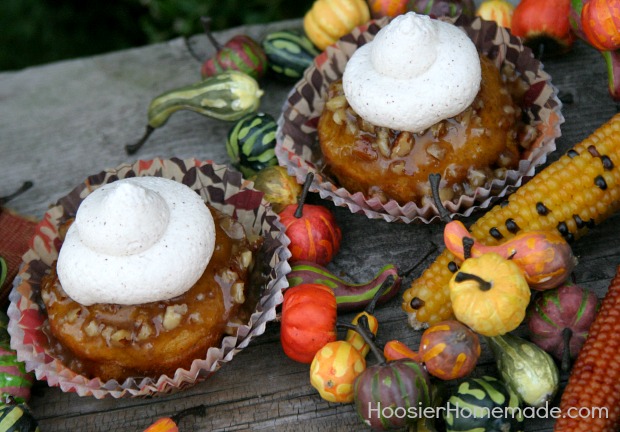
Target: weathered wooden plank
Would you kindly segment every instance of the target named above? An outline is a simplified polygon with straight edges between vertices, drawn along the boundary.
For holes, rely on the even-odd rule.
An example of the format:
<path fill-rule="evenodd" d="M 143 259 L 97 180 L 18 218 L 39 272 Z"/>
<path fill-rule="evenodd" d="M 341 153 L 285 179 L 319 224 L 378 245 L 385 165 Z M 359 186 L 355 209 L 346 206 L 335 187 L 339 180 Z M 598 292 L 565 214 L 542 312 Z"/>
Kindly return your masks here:
<path fill-rule="evenodd" d="M 89 175 L 138 157 L 197 157 L 227 163 L 224 143 L 230 124 L 207 119 L 191 113 L 179 112 L 172 117 L 166 126 L 155 132 L 141 152 L 135 157 L 125 156 L 123 145 L 139 137 L 144 129 L 146 105 L 159 92 L 199 79 L 199 63 L 188 50 L 188 45 L 202 58 L 211 52 L 204 36 L 196 36 L 187 43 L 180 39 L 166 43 L 89 58 L 57 63 L 0 75 L 0 172 L 2 176 L 0 195 L 8 194 L 27 179 L 35 180 L 35 188 L 10 203 L 16 211 L 40 217 L 49 205 Z M 205 418 L 187 418 L 181 423 L 183 430 L 208 431 L 282 430 L 287 431 L 359 430 L 363 428 L 350 405 L 329 404 L 321 399 L 308 382 L 308 366 L 295 363 L 286 358 L 279 345 L 278 323 L 269 323 L 266 332 L 207 381 L 178 394 L 144 399 L 100 400 L 79 397 L 38 383 L 31 405 L 43 431 L 112 431 L 141 430 L 158 417 L 171 415 L 185 408 L 205 403 L 208 413 Z M 342 249 L 329 268 L 356 283 L 368 279 L 384 264 L 392 262 L 404 270 L 423 258 L 423 264 L 404 280 L 406 286 L 430 263 L 438 251 L 425 258 L 431 244 L 441 245 L 441 226 L 390 224 L 351 214 L 347 209 L 337 208 L 334 212 L 344 231 Z M 562 94 L 573 96 L 563 109 L 566 120 L 558 143 L 559 151 L 549 158 L 553 161 L 565 150 L 588 135 L 618 110 L 607 94 L 605 69 L 599 54 L 579 41 L 572 52 L 563 57 L 545 59 L 545 68 Z M 581 260 L 575 272 L 577 282 L 603 295 L 620 259 L 620 237 L 616 231 L 620 218 L 618 214 L 573 245 Z M 420 333 L 408 329 L 398 297 L 377 311 L 381 326 L 378 340 L 400 339 L 415 348 L 419 343 Z M 261 109 L 277 117 L 290 85 L 267 80 L 262 83 L 265 90 Z M 299 20 L 231 30 L 217 35 L 223 41 L 235 33 L 245 32 L 259 39 L 272 29 L 299 26 Z M 476 374 L 495 373 L 491 355 L 483 343 L 483 354 Z M 553 420 L 537 418 L 527 421 L 527 431 L 551 431 Z"/>

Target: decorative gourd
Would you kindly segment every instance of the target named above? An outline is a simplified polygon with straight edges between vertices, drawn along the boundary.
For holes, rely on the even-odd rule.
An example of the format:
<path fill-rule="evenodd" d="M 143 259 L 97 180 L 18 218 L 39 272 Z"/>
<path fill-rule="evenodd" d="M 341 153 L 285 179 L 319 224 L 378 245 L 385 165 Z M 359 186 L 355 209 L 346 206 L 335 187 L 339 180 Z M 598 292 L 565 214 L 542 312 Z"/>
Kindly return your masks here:
<path fill-rule="evenodd" d="M 31 388 L 35 380 L 34 374 L 26 371 L 25 364 L 17 359 L 16 352 L 10 348 L 10 337 L 7 330 L 9 320 L 7 316 L 4 312 L 0 312 L 0 403 L 9 400 L 15 403 L 19 404 L 27 402 L 30 398 Z"/>
<path fill-rule="evenodd" d="M 495 252 L 512 261 L 523 271 L 530 288 L 538 290 L 544 290 L 554 288 L 565 282 L 573 271 L 577 261 L 568 242 L 556 231 L 548 230 L 522 231 L 514 237 L 496 246 L 487 246 L 473 239 L 464 225 L 459 221 L 451 221 L 444 227 L 444 241 L 447 249 L 462 261 L 465 256 L 463 239 L 471 238 L 472 242 L 470 253 L 473 258 L 489 252 Z"/>
<path fill-rule="evenodd" d="M 513 12 L 512 18 L 511 33 L 522 38 L 525 45 L 529 46 L 538 57 L 565 53 L 571 49 L 575 38 L 571 30 L 569 15 L 571 0 L 521 0 L 516 6 Z"/>
<path fill-rule="evenodd" d="M 290 240 L 289 249 L 291 253 L 290 262 L 309 261 L 322 265 L 328 264 L 339 250 L 342 233 L 331 211 L 322 205 L 304 204 L 313 176 L 310 172 L 307 178 L 298 205 L 288 205 L 280 214 L 280 221 L 286 229 L 286 234 Z"/>
<path fill-rule="evenodd" d="M 216 50 L 215 55 L 204 62 L 201 68 L 201 76 L 205 78 L 219 74 L 227 70 L 237 70 L 245 73 L 257 80 L 263 77 L 267 70 L 267 58 L 261 45 L 251 37 L 242 34 L 234 36 L 223 45 L 218 42 L 214 37 L 211 31 L 211 18 L 202 16 L 201 20 L 207 38 Z"/>
<path fill-rule="evenodd" d="M 286 275 L 290 286 L 295 286 L 304 283 L 321 283 L 329 286 L 335 293 L 339 312 L 357 311 L 367 307 L 379 290 L 383 290 L 377 304 L 383 304 L 395 296 L 398 292 L 402 282 L 402 278 L 395 266 L 391 264 L 383 266 L 372 279 L 364 283 L 350 283 L 335 275 L 326 268 L 315 263 L 311 262 L 298 261 L 291 265 L 291 271 Z M 392 283 L 387 285 L 390 278 L 392 279 Z"/>
<path fill-rule="evenodd" d="M 488 344 L 491 348 L 495 357 L 498 369 L 504 382 L 516 393 L 523 403 L 535 407 L 540 407 L 551 401 L 559 389 L 559 370 L 550 355 L 534 344 L 530 342 L 511 334 L 504 335 L 487 338 Z"/>
<path fill-rule="evenodd" d="M 203 80 L 194 84 L 170 90 L 154 98 L 149 105 L 147 115 L 148 121 L 144 135 L 135 143 L 124 147 L 129 155 L 137 152 L 150 136 L 155 129 L 163 126 L 172 114 L 180 110 L 188 110 L 215 119 L 227 121 L 236 121 L 258 109 L 263 92 L 255 79 L 244 73 L 233 70 L 229 70 Z"/>
<path fill-rule="evenodd" d="M 388 341 L 384 347 L 384 355 L 390 361 L 407 358 L 423 363 L 430 374 L 443 380 L 447 380 L 465 377 L 473 371 L 480 356 L 481 350 L 478 335 L 457 320 L 448 320 L 432 325 L 423 333 L 418 352 L 413 351 L 402 342 L 395 340 Z"/>
<path fill-rule="evenodd" d="M 40 432 L 37 420 L 32 415 L 29 409 L 25 405 L 19 404 L 10 404 L 6 405 L 0 406 L 0 426 L 3 432 Z"/>
<path fill-rule="evenodd" d="M 614 45 L 614 39 L 617 43 L 618 27 L 618 0 L 593 2 L 592 0 L 572 0 L 570 3 L 570 19 L 571 29 L 574 34 L 598 50 L 601 54 L 606 64 L 606 68 L 608 76 L 608 91 L 613 100 L 620 101 L 620 45 Z M 585 3 L 593 3 L 588 9 L 584 15 Z M 590 35 L 586 37 L 584 27 L 588 27 Z M 609 18 L 603 22 L 597 21 L 603 17 Z M 612 49 L 601 50 L 597 46 L 603 47 Z M 613 37 L 615 31 L 616 38 Z"/>
<path fill-rule="evenodd" d="M 334 43 L 343 36 L 349 33 L 357 26 L 364 24 L 370 20 L 370 12 L 366 0 L 315 0 L 311 8 L 305 15 L 303 21 L 303 27 L 306 34 L 313 44 L 321 50 Z"/>
<path fill-rule="evenodd" d="M 599 302 L 597 296 L 592 292 L 575 284 L 568 284 L 552 290 L 546 291 L 535 299 L 528 309 L 526 320 L 530 340 L 557 359 L 562 361 L 562 370 L 568 370 L 571 359 L 576 358 L 588 335 L 589 329 L 597 314 Z"/>
<path fill-rule="evenodd" d="M 283 350 L 288 357 L 298 362 L 310 364 L 318 351 L 329 342 L 335 341 L 337 337 L 336 328 L 337 311 L 336 306 L 336 300 L 332 290 L 328 286 L 317 284 L 305 284 L 290 288 L 285 291 L 281 316 L 281 333 L 280 337 Z"/>
<path fill-rule="evenodd" d="M 494 21 L 500 26 L 507 28 L 511 27 L 512 16 L 515 6 L 510 2 L 506 0 L 485 0 L 480 3 L 476 12 L 476 15 L 488 21 Z"/>
<path fill-rule="evenodd" d="M 370 10 L 371 17 L 376 19 L 384 17 L 388 17 L 392 18 L 402 14 L 406 13 L 408 9 L 408 4 L 409 0 L 367 0 Z"/>
<path fill-rule="evenodd" d="M 189 415 L 206 416 L 206 405 L 199 405 L 197 406 L 188 408 L 175 414 L 170 417 L 161 417 L 143 431 L 144 432 L 180 432 L 177 423 L 184 417 Z"/>
<path fill-rule="evenodd" d="M 476 366 L 481 350 L 478 335 L 466 326 L 455 320 L 447 320 L 435 324 L 426 329 L 422 335 L 418 352 L 415 360 L 424 363 L 430 374 L 443 380 L 462 378 L 470 374 Z"/>
<path fill-rule="evenodd" d="M 227 153 L 234 167 L 240 170 L 246 178 L 254 175 L 259 171 L 264 168 L 277 165 L 277 159 L 275 155 L 276 135 L 277 125 L 275 120 L 271 115 L 264 113 L 254 113 L 246 116 L 236 122 L 230 130 L 227 137 L 226 147 Z"/>
<path fill-rule="evenodd" d="M 7 277 L 8 273 L 8 267 L 6 262 L 4 258 L 0 256 L 0 287 L 2 287 Z"/>
<path fill-rule="evenodd" d="M 616 0 L 588 0 L 590 1 L 584 2 L 581 17 L 582 30 L 590 43 L 592 45 L 600 51 L 611 51 L 620 49 L 620 1 Z"/>
<path fill-rule="evenodd" d="M 475 11 L 475 5 L 473 0 L 414 0 L 411 7 L 414 12 L 429 15 L 435 17 L 444 17 L 455 18 L 461 15 L 471 18 L 473 18 Z"/>
<path fill-rule="evenodd" d="M 432 405 L 432 390 L 429 375 L 419 363 L 409 359 L 404 359 L 387 362 L 385 358 L 375 345 L 367 330 L 361 325 L 359 331 L 377 359 L 378 363 L 368 367 L 357 377 L 354 387 L 354 400 L 357 413 L 364 422 L 374 430 L 398 429 L 413 425 L 422 419 L 415 416 L 401 414 L 408 413 L 410 409 L 417 413 Z"/>
<path fill-rule="evenodd" d="M 352 321 L 353 328 L 348 329 L 346 336 L 346 341 L 349 343 L 365 358 L 371 348 L 366 342 L 363 336 L 359 333 L 358 328 L 359 325 L 362 321 L 367 328 L 375 337 L 378 331 L 379 321 L 373 314 L 376 306 L 385 291 L 389 291 L 391 289 L 391 285 L 387 284 L 385 286 L 381 285 L 374 295 L 373 298 L 363 311 L 357 314 Z"/>
<path fill-rule="evenodd" d="M 489 376 L 483 376 L 479 378 L 470 378 L 462 382 L 456 391 L 448 400 L 448 405 L 443 412 L 447 432 L 486 431 L 516 432 L 523 430 L 523 415 L 520 410 L 520 403 L 517 395 L 499 380 Z"/>
<path fill-rule="evenodd" d="M 355 380 L 366 368 L 366 362 L 364 356 L 349 342 L 340 340 L 328 343 L 319 350 L 314 357 L 310 367 L 310 381 L 312 385 L 319 393 L 323 399 L 332 402 L 348 403 L 352 402 L 354 398 L 353 387 Z"/>
<path fill-rule="evenodd" d="M 304 72 L 309 66 L 313 64 L 314 59 L 319 53 L 310 40 L 304 35 L 299 32 L 292 30 L 282 30 L 267 34 L 261 43 L 267 57 L 269 69 L 276 78 L 286 82 L 296 82 L 301 78 Z"/>
<path fill-rule="evenodd" d="M 465 260 L 449 282 L 450 297 L 455 317 L 476 332 L 486 336 L 494 336 L 503 334 L 513 330 L 523 321 L 530 298 L 530 289 L 521 271 L 515 263 L 502 257 L 498 253 L 490 252 L 475 258 L 470 258 Z"/>
<path fill-rule="evenodd" d="M 271 203 L 273 210 L 277 213 L 281 212 L 287 205 L 295 204 L 302 191 L 302 187 L 293 176 L 288 175 L 286 168 L 278 165 L 266 167 L 262 169 L 254 176 L 250 178 L 254 183 L 254 188 L 265 193 L 264 198 Z"/>

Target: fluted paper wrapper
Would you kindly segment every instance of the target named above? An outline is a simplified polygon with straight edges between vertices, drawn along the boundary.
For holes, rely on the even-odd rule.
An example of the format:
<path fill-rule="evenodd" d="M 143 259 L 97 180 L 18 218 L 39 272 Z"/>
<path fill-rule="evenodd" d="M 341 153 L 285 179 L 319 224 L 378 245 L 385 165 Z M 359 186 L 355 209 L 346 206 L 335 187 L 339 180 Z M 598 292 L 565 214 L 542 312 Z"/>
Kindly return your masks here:
<path fill-rule="evenodd" d="M 333 81 L 341 78 L 348 60 L 358 47 L 372 40 L 379 30 L 389 22 L 387 17 L 357 28 L 329 47 L 315 59 L 314 64 L 306 70 L 304 76 L 289 93 L 278 122 L 276 153 L 280 165 L 287 167 L 289 174 L 294 175 L 299 183 L 303 183 L 309 171 L 315 175 L 310 191 L 319 193 L 322 198 L 331 199 L 337 206 L 346 206 L 354 213 L 364 214 L 369 218 L 409 223 L 414 222 L 428 223 L 439 220 L 439 212 L 434 204 L 427 204 L 421 207 L 412 202 L 401 205 L 393 200 L 384 203 L 376 198 L 369 198 L 360 192 L 352 193 L 338 185 L 337 181 L 323 174 L 323 161 L 317 135 L 317 125 L 326 100 L 329 86 Z M 454 24 L 463 29 L 473 41 L 479 51 L 494 61 L 497 66 L 512 65 L 516 71 L 529 86 L 522 107 L 530 125 L 535 126 L 539 133 L 537 139 L 523 155 L 517 169 L 508 171 L 506 178 L 493 181 L 490 188 L 478 188 L 470 195 L 462 195 L 457 202 L 446 201 L 444 205 L 453 217 L 467 217 L 478 208 L 486 208 L 493 202 L 521 185 L 524 180 L 534 174 L 536 167 L 544 163 L 548 154 L 556 149 L 555 141 L 560 135 L 560 126 L 564 121 L 556 89 L 551 83 L 551 77 L 543 70 L 543 66 L 521 42 L 506 29 L 479 18 L 470 21 L 460 17 Z"/>
<path fill-rule="evenodd" d="M 263 198 L 263 193 L 252 188 L 252 183 L 243 179 L 241 175 L 223 165 L 192 159 L 156 159 L 128 164 L 92 176 L 58 201 L 45 215 L 38 225 L 11 293 L 8 313 L 10 320 L 8 330 L 11 336 L 11 347 L 16 350 L 18 359 L 24 362 L 28 371 L 34 371 L 37 379 L 46 381 L 51 386 L 58 386 L 64 391 L 97 398 L 145 396 L 178 391 L 205 379 L 229 361 L 255 337 L 265 332 L 266 323 L 276 318 L 276 307 L 283 301 L 282 290 L 288 286 L 286 276 L 290 270 L 288 245 L 289 241 L 277 216 Z M 255 265 L 261 265 L 266 275 L 266 283 L 261 289 L 260 298 L 247 324 L 238 327 L 236 336 L 224 336 L 220 346 L 210 348 L 205 358 L 195 359 L 188 370 L 178 369 L 173 376 L 161 376 L 157 379 L 146 378 L 136 379 L 130 378 L 122 382 L 111 380 L 104 382 L 97 378 L 88 378 L 69 369 L 50 353 L 48 339 L 44 332 L 47 316 L 41 306 L 40 289 L 41 280 L 57 257 L 60 246 L 58 231 L 60 224 L 75 215 L 79 205 L 88 194 L 102 185 L 119 179 L 136 176 L 156 176 L 175 180 L 190 187 L 201 195 L 204 200 L 215 208 L 236 218 L 245 228 L 248 235 L 260 235 L 265 239 Z"/>

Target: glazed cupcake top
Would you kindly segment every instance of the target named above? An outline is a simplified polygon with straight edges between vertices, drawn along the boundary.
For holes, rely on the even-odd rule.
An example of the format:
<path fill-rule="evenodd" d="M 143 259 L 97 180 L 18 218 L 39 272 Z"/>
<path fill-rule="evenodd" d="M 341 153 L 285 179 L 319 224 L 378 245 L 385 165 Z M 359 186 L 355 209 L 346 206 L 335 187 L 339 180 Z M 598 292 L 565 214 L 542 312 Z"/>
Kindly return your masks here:
<path fill-rule="evenodd" d="M 421 132 L 436 123 L 460 113 L 472 103 L 480 87 L 481 71 L 479 56 L 473 43 L 462 30 L 452 24 L 410 12 L 394 19 L 378 32 L 374 40 L 357 49 L 346 65 L 343 77 L 343 88 L 350 105 L 362 118 L 377 126 L 412 132 Z"/>
<path fill-rule="evenodd" d="M 116 181 L 105 185 L 88 195 L 78 209 L 74 223 L 70 226 L 58 257 L 57 268 L 59 280 L 65 292 L 75 301 L 87 306 L 97 303 L 130 304 L 140 304 L 170 299 L 186 292 L 200 278 L 211 258 L 215 245 L 215 227 L 211 213 L 199 195 L 190 188 L 175 181 L 157 177 L 136 177 Z"/>

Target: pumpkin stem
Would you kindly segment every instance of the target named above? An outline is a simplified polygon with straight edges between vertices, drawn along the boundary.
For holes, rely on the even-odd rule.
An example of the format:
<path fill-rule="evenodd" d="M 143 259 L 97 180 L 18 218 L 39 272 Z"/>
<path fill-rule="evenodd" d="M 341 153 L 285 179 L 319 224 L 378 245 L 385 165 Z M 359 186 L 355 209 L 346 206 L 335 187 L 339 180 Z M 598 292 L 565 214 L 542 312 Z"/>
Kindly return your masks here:
<path fill-rule="evenodd" d="M 147 125 L 144 135 L 135 143 L 133 144 L 129 144 L 125 146 L 126 153 L 129 155 L 132 155 L 136 153 L 148 139 L 154 130 L 153 126 Z"/>
<path fill-rule="evenodd" d="M 443 222 L 447 223 L 451 221 L 450 213 L 445 207 L 441 201 L 439 194 L 439 186 L 441 178 L 441 175 L 437 173 L 429 174 L 429 181 L 431 189 L 432 198 L 438 210 L 440 218 Z"/>
<path fill-rule="evenodd" d="M 188 408 L 177 413 L 170 417 L 176 424 L 184 417 L 191 415 L 196 415 L 202 417 L 206 415 L 206 405 L 199 405 L 192 407 Z"/>
<path fill-rule="evenodd" d="M 308 173 L 303 187 L 301 195 L 298 202 L 298 206 L 294 214 L 295 218 L 301 218 L 303 215 L 303 206 L 306 200 L 308 192 L 314 178 L 314 173 Z"/>
<path fill-rule="evenodd" d="M 571 359 L 570 350 L 570 341 L 572 337 L 573 331 L 567 327 L 562 330 L 563 346 L 563 350 L 561 362 L 561 370 L 564 372 L 568 372 L 570 368 Z"/>
<path fill-rule="evenodd" d="M 218 51 L 222 49 L 222 45 L 215 39 L 211 31 L 211 28 L 212 20 L 210 17 L 202 16 L 200 19 L 202 25 L 205 33 L 211 44 L 212 44 L 216 51 Z"/>
<path fill-rule="evenodd" d="M 463 247 L 464 258 L 466 259 L 470 258 L 472 253 L 472 249 L 474 245 L 474 240 L 470 237 L 463 237 L 462 241 Z"/>
<path fill-rule="evenodd" d="M 455 277 L 455 282 L 461 282 L 471 280 L 476 281 L 479 285 L 479 289 L 482 291 L 487 291 L 492 288 L 492 284 L 477 275 L 463 272 L 458 272 Z"/>
<path fill-rule="evenodd" d="M 17 190 L 10 194 L 6 196 L 0 197 L 0 206 L 4 205 L 13 199 L 25 192 L 33 186 L 33 182 L 31 181 L 25 181 Z"/>

